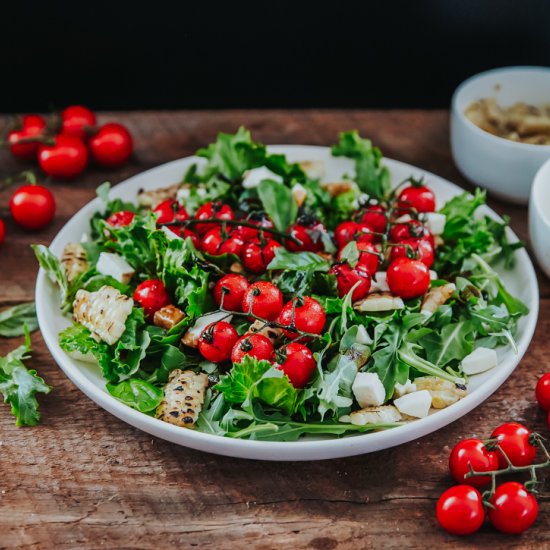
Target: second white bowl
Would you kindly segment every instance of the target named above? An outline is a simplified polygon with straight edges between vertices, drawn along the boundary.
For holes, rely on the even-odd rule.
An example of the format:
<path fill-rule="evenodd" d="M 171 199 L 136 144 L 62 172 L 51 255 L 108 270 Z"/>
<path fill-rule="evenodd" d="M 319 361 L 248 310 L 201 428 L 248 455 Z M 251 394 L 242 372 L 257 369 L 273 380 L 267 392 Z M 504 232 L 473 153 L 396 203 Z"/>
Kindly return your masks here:
<path fill-rule="evenodd" d="M 547 160 L 539 170 L 535 176 L 531 190 L 529 205 L 529 232 L 532 248 L 540 266 L 549 278 L 550 276 L 550 160 Z"/>

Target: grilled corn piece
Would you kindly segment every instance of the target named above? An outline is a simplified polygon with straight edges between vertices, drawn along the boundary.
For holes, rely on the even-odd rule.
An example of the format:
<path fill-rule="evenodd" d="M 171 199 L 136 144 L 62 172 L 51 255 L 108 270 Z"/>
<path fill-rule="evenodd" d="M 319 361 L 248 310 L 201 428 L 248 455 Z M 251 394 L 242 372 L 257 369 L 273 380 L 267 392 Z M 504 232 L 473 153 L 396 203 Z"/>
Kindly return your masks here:
<path fill-rule="evenodd" d="M 381 406 L 366 407 L 357 411 L 352 412 L 351 414 L 340 417 L 340 422 L 361 426 L 368 424 L 387 423 L 391 423 L 401 421 L 402 417 L 396 407 L 392 405 L 383 405 Z"/>
<path fill-rule="evenodd" d="M 176 199 L 177 193 L 180 185 L 179 183 L 166 187 L 147 191 L 145 190 L 140 190 L 137 196 L 139 204 L 152 209 L 162 202 L 168 199 Z"/>
<path fill-rule="evenodd" d="M 133 308 L 133 300 L 122 294 L 115 288 L 108 286 L 104 286 L 94 293 L 81 289 L 77 291 L 73 306 L 73 317 L 75 322 L 81 324 L 87 328 L 96 336 L 110 345 L 116 343 L 122 335 L 125 329 L 125 323 Z"/>
<path fill-rule="evenodd" d="M 383 292 L 379 293 L 374 293 L 369 295 L 364 299 L 353 304 L 353 308 L 360 311 L 369 312 L 388 311 L 390 310 L 401 309 L 405 308 L 403 300 L 399 297 L 395 296 L 388 292 Z"/>
<path fill-rule="evenodd" d="M 352 182 L 346 182 L 321 183 L 321 187 L 328 191 L 331 196 L 335 197 L 339 195 L 347 192 L 353 190 L 354 187 Z"/>
<path fill-rule="evenodd" d="M 271 327 L 261 320 L 257 320 L 249 326 L 248 332 L 253 333 L 257 333 L 262 335 L 269 339 L 273 344 L 281 337 L 283 333 L 282 329 L 274 327 Z"/>
<path fill-rule="evenodd" d="M 178 308 L 171 304 L 156 311 L 154 315 L 153 322 L 156 326 L 169 330 L 179 323 L 184 317 L 184 313 Z"/>
<path fill-rule="evenodd" d="M 434 313 L 439 307 L 447 302 L 452 296 L 456 288 L 455 283 L 449 283 L 442 286 L 434 287 L 428 291 L 423 300 L 421 308 L 422 313 Z"/>
<path fill-rule="evenodd" d="M 207 375 L 203 373 L 197 374 L 192 371 L 184 371 L 177 369 L 171 372 L 168 382 L 164 388 L 164 399 L 157 408 L 156 413 L 157 418 L 169 423 L 183 427 L 192 428 L 197 420 L 203 404 L 205 396 L 205 391 L 208 385 L 208 379 Z"/>
<path fill-rule="evenodd" d="M 467 395 L 467 390 L 465 386 L 455 384 L 449 381 L 433 376 L 416 378 L 414 381 L 417 391 L 424 390 L 428 390 L 432 398 L 432 407 L 436 409 L 441 409 L 451 405 Z"/>
<path fill-rule="evenodd" d="M 89 266 L 87 261 L 85 249 L 83 247 L 80 243 L 68 243 L 64 248 L 63 253 L 61 258 L 61 262 L 64 268 L 68 281 L 71 282 L 79 275 L 84 272 L 87 271 Z"/>

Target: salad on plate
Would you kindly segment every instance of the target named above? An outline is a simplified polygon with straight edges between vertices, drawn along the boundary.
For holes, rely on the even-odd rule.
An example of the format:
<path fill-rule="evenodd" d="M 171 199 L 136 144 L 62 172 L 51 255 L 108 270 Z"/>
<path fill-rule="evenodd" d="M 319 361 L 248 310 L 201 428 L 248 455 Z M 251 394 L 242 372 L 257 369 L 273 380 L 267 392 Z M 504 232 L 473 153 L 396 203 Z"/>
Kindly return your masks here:
<path fill-rule="evenodd" d="M 109 394 L 136 410 L 177 426 L 222 436 L 261 440 L 294 441 L 306 434 L 335 436 L 392 428 L 447 408 L 468 394 L 468 379 L 497 366 L 496 347 L 515 347 L 514 335 L 519 318 L 528 312 L 526 305 L 510 294 L 493 266 L 498 262 L 509 268 L 521 243 L 507 240 L 507 222 L 475 214 L 486 199 L 483 191 L 458 195 L 437 209 L 437 199 L 427 181 L 410 177 L 393 188 L 380 151 L 356 132 L 343 132 L 331 155 L 351 158 L 355 170 L 336 181 L 326 181 L 323 162 L 307 159 L 294 164 L 253 140 L 243 127 L 234 134 L 220 134 L 216 142 L 197 152 L 198 160 L 173 186 L 139 192 L 135 203 L 110 198 L 108 183 L 97 189 L 103 205 L 90 220 L 90 229 L 80 242 L 67 243 L 60 259 L 42 244 L 33 246 L 40 265 L 59 288 L 62 310 L 74 323 L 59 334 L 59 346 L 74 359 L 99 365 Z"/>

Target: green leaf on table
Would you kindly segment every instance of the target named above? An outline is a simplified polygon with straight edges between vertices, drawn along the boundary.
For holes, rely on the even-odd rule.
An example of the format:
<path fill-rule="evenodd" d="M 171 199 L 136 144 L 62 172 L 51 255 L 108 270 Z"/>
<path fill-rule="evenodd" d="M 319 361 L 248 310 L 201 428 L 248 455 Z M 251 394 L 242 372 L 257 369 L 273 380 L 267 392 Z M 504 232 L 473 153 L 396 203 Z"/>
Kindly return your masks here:
<path fill-rule="evenodd" d="M 146 413 L 155 410 L 161 402 L 163 398 L 163 390 L 144 380 L 132 378 L 116 384 L 107 383 L 106 387 L 110 394 L 123 403 L 141 412 Z"/>
<path fill-rule="evenodd" d="M 9 338 L 23 335 L 25 331 L 25 325 L 30 332 L 35 331 L 38 327 L 38 322 L 36 316 L 35 302 L 30 302 L 17 305 L 0 312 L 0 336 Z"/>
<path fill-rule="evenodd" d="M 296 219 L 298 211 L 298 207 L 290 188 L 280 183 L 270 180 L 263 180 L 257 188 L 259 197 L 264 210 L 273 222 L 276 229 L 280 231 L 286 232 L 289 227 Z"/>
<path fill-rule="evenodd" d="M 3 396 L 4 402 L 11 405 L 11 412 L 16 417 L 16 426 L 33 426 L 39 422 L 40 416 L 36 394 L 41 393 L 48 394 L 52 388 L 46 384 L 42 378 L 37 375 L 36 371 L 27 369 L 23 361 L 29 358 L 31 350 L 30 334 L 25 326 L 25 343 L 3 357 L 0 357 L 0 392 Z"/>

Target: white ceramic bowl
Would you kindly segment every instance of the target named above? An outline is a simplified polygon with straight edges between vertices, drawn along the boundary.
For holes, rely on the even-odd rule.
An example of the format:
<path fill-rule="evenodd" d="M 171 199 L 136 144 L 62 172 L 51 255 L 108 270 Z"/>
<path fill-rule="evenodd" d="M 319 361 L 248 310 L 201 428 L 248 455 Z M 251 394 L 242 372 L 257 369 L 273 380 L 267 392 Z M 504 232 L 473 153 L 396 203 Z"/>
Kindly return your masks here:
<path fill-rule="evenodd" d="M 534 252 L 540 266 L 549 278 L 550 276 L 550 158 L 537 172 L 532 185 L 529 202 L 529 231 L 531 243 Z"/>
<path fill-rule="evenodd" d="M 509 377 L 525 352 L 532 338 L 538 315 L 538 287 L 534 269 L 526 252 L 519 249 L 515 266 L 512 270 L 502 270 L 501 275 L 507 288 L 530 308 L 530 313 L 519 321 L 517 339 L 518 354 L 514 353 L 509 346 L 498 348 L 499 365 L 493 369 L 471 377 L 468 384 L 469 393 L 465 398 L 446 408 L 434 412 L 427 417 L 387 431 L 340 438 L 308 437 L 295 442 L 260 441 L 233 439 L 187 429 L 167 423 L 139 412 L 118 401 L 105 390 L 105 383 L 97 366 L 73 360 L 61 350 L 58 341 L 58 333 L 71 324 L 70 320 L 62 315 L 59 308 L 59 293 L 42 270 L 39 271 L 36 289 L 36 300 L 38 319 L 44 340 L 56 361 L 70 379 L 89 397 L 113 415 L 142 430 L 175 443 L 204 451 L 245 458 L 271 460 L 314 460 L 348 456 L 371 452 L 401 444 L 434 431 L 456 420 L 483 402 Z M 194 157 L 188 157 L 152 169 L 137 175 L 118 185 L 112 191 L 112 196 L 134 201 L 139 189 L 152 189 L 168 185 L 180 180 L 191 164 L 201 160 Z M 325 163 L 327 181 L 339 181 L 343 174 L 353 172 L 351 160 L 341 157 L 332 157 L 329 147 L 287 146 L 269 146 L 271 152 L 285 154 L 290 161 L 315 160 Z M 386 158 L 384 163 L 390 168 L 393 185 L 412 175 L 417 178 L 424 177 L 436 194 L 439 206 L 462 191 L 459 187 L 435 175 L 410 165 Z M 78 212 L 62 229 L 51 244 L 51 250 L 59 257 L 66 243 L 79 240 L 89 229 L 89 219 L 102 203 L 96 198 Z M 500 219 L 490 208 L 485 206 L 479 209 L 479 215 L 488 215 Z M 508 237 L 515 241 L 518 237 L 508 228 Z"/>
<path fill-rule="evenodd" d="M 528 202 L 531 185 L 536 172 L 546 160 L 550 158 L 550 145 L 535 145 L 515 142 L 495 136 L 479 128 L 466 117 L 464 112 L 471 103 L 482 98 L 495 98 L 500 106 L 506 107 L 518 102 L 523 102 L 537 106 L 550 103 L 550 68 L 540 67 L 508 67 L 484 72 L 472 77 L 461 84 L 454 93 L 452 101 L 451 126 L 451 143 L 453 156 L 457 166 L 464 176 L 476 184 L 487 189 L 496 196 L 512 202 L 523 204 Z"/>

